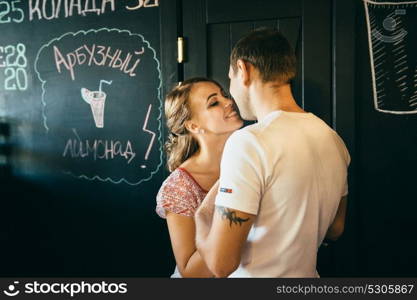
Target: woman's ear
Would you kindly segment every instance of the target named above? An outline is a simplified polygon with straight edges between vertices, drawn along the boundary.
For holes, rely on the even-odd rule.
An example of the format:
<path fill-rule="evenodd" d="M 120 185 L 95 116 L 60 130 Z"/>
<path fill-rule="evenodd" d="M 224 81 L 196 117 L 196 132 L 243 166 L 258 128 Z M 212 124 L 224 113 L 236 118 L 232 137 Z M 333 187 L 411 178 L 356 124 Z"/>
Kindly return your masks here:
<path fill-rule="evenodd" d="M 199 127 L 196 123 L 191 120 L 188 120 L 185 122 L 185 126 L 187 130 L 191 133 L 198 134 L 199 132 Z"/>
<path fill-rule="evenodd" d="M 250 82 L 250 73 L 251 71 L 249 63 L 246 62 L 241 59 L 238 59 L 237 61 L 238 75 L 240 79 L 245 86 L 248 86 Z"/>

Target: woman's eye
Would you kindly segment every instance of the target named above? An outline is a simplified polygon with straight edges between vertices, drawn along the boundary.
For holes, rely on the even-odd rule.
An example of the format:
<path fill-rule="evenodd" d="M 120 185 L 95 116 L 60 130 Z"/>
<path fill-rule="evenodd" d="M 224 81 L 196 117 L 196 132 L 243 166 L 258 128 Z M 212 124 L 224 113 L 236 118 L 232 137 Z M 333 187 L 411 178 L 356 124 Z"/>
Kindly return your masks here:
<path fill-rule="evenodd" d="M 213 101 L 215 102 L 210 103 L 209 106 L 210 107 L 216 106 L 218 103 L 218 101 Z"/>

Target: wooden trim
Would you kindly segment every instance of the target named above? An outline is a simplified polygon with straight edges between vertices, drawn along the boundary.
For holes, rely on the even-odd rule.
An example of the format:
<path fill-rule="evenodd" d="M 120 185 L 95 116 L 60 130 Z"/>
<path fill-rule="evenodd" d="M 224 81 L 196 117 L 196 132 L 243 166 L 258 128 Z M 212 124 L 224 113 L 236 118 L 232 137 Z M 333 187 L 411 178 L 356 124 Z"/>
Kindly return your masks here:
<path fill-rule="evenodd" d="M 179 34 L 178 30 L 183 25 L 179 23 L 182 17 L 178 12 L 179 2 L 178 0 L 172 0 L 168 1 L 161 1 L 160 6 L 160 27 L 161 61 L 162 83 L 162 100 L 164 99 L 167 93 L 178 81 L 182 80 L 180 77 L 180 70 L 177 61 L 177 45 L 176 41 Z M 163 113 L 161 117 L 163 122 L 162 131 L 163 140 L 165 141 L 167 133 L 165 128 L 166 121 Z M 169 174 L 167 169 L 164 165 L 163 170 L 163 176 L 164 178 Z M 163 160 L 166 161 L 165 150 L 164 152 Z"/>

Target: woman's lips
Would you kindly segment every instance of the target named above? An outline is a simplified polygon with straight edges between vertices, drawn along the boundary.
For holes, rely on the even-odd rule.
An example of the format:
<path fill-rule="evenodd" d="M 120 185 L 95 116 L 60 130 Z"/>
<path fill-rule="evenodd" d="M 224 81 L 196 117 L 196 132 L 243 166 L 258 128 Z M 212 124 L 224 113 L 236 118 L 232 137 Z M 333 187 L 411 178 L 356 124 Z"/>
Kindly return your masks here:
<path fill-rule="evenodd" d="M 232 111 L 231 113 L 226 116 L 226 119 L 233 117 L 237 115 L 237 112 L 236 111 Z"/>

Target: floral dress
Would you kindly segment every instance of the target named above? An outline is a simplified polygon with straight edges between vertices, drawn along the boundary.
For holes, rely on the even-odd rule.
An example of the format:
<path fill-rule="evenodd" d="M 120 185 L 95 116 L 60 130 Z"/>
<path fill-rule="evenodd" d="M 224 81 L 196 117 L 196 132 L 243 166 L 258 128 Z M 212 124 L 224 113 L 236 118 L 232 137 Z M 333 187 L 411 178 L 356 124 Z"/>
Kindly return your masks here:
<path fill-rule="evenodd" d="M 207 191 L 203 189 L 186 169 L 182 168 L 178 168 L 172 172 L 163 183 L 157 195 L 156 200 L 157 203 L 156 208 L 156 213 L 162 218 L 166 218 L 166 211 L 189 217 L 193 217 L 197 209 L 206 196 Z M 170 276 L 174 278 L 182 277 L 181 276 L 176 266 L 174 273 Z"/>

